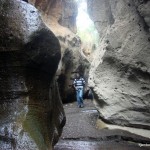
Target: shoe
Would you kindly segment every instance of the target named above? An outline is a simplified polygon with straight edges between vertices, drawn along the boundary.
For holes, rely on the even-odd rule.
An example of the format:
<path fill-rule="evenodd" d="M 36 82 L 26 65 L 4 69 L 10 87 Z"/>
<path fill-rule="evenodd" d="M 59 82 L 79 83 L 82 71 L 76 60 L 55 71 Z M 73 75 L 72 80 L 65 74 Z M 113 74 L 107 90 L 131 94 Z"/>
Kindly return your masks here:
<path fill-rule="evenodd" d="M 79 105 L 78 108 L 81 108 L 81 105 Z"/>
<path fill-rule="evenodd" d="M 81 107 L 82 108 L 85 106 L 82 104 Z"/>

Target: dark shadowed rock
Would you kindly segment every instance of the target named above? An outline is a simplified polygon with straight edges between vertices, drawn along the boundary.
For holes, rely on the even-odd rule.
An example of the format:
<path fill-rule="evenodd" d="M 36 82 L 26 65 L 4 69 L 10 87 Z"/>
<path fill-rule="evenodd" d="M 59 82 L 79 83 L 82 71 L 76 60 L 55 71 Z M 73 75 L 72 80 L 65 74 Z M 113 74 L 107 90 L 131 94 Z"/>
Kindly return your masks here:
<path fill-rule="evenodd" d="M 23 1 L 15 0 L 3 1 L 5 0 L 0 0 L 0 20 L 2 20 L 0 23 L 0 96 L 0 148 L 4 150 L 12 148 L 20 150 L 43 150 L 52 149 L 52 147 L 58 140 L 65 122 L 65 117 L 61 101 L 59 95 L 57 84 L 54 79 L 55 73 L 57 69 L 60 58 L 60 46 L 58 40 L 54 35 L 43 23 L 37 10 L 32 6 Z"/>
<path fill-rule="evenodd" d="M 28 2 L 28 0 L 24 0 L 22 1 Z"/>

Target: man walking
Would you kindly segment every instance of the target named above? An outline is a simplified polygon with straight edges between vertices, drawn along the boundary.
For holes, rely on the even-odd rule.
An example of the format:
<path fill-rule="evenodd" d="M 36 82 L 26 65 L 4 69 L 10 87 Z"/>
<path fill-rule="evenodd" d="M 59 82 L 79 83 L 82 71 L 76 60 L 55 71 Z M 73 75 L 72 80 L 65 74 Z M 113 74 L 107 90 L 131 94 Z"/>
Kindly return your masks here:
<path fill-rule="evenodd" d="M 78 103 L 78 107 L 80 108 L 84 107 L 83 100 L 83 91 L 85 84 L 85 80 L 78 74 L 77 74 L 75 79 L 74 80 L 73 84 L 76 90 L 76 98 Z"/>

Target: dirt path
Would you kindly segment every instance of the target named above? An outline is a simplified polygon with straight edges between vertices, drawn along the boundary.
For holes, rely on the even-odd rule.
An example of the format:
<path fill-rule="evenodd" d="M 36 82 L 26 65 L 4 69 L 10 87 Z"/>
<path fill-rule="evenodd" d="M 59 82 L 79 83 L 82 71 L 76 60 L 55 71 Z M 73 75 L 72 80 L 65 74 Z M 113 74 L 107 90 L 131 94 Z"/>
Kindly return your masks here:
<path fill-rule="evenodd" d="M 83 108 L 77 108 L 76 104 L 75 102 L 70 104 L 64 105 L 67 121 L 65 126 L 61 137 L 59 143 L 55 146 L 55 150 L 109 150 L 150 150 L 150 139 L 146 138 L 143 137 L 138 135 L 138 136 L 129 132 L 118 129 L 110 130 L 106 128 L 104 128 L 100 130 L 96 125 L 97 120 L 98 116 L 98 113 L 93 104 L 90 100 L 87 100 L 83 103 L 85 103 L 85 107 Z M 103 123 L 102 126 L 104 126 Z"/>

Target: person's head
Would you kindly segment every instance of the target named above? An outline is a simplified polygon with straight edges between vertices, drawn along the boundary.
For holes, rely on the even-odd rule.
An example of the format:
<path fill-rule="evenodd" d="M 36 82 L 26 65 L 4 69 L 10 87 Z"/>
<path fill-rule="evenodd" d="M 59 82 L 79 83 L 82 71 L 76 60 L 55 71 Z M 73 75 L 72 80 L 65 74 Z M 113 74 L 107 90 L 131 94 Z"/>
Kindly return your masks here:
<path fill-rule="evenodd" d="M 76 78 L 80 78 L 80 74 L 78 73 L 76 73 Z"/>

